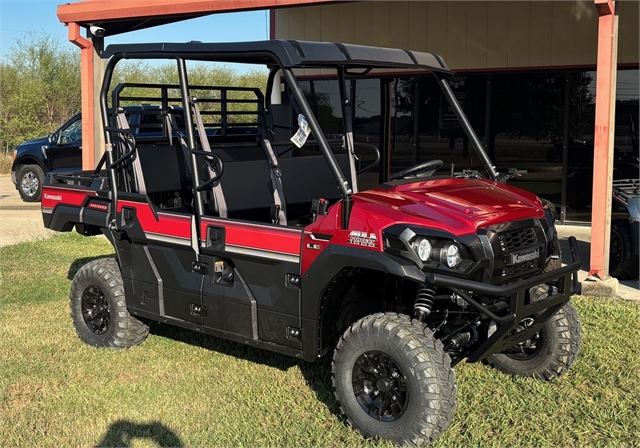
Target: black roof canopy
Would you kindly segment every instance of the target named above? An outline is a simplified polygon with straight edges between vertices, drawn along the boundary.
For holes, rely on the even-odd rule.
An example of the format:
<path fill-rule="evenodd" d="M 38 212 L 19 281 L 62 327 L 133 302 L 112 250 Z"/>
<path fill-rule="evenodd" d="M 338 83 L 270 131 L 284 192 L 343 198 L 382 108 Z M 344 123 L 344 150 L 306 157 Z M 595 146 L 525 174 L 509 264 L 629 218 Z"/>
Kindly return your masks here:
<path fill-rule="evenodd" d="M 314 68 L 338 66 L 349 68 L 364 68 L 413 69 L 451 73 L 442 58 L 434 54 L 407 50 L 336 43 L 287 40 L 268 40 L 262 41 L 231 43 L 205 43 L 199 42 L 177 43 L 159 43 L 116 45 L 110 45 L 101 53 L 101 57 L 108 58 L 115 56 L 138 59 L 153 58 L 159 59 L 180 57 L 192 60 L 246 63 L 255 64 L 272 64 L 277 61 L 283 68 Z"/>

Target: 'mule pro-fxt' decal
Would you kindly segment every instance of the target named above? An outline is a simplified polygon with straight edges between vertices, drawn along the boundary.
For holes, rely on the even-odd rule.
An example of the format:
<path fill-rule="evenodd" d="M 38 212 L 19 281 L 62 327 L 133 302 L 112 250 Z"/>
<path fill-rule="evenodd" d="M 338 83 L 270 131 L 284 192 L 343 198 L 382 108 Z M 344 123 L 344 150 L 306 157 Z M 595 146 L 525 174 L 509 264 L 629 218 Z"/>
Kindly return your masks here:
<path fill-rule="evenodd" d="M 348 241 L 349 244 L 357 245 L 374 248 L 378 248 L 378 241 L 376 235 L 373 233 L 366 233 L 368 232 L 354 230 L 349 234 Z"/>

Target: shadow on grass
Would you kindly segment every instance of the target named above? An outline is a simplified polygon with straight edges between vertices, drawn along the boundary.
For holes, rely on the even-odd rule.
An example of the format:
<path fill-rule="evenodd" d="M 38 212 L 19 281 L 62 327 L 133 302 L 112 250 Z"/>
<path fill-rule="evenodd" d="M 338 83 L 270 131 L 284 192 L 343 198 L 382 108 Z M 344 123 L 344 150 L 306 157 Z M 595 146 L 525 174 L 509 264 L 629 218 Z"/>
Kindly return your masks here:
<path fill-rule="evenodd" d="M 90 257 L 80 258 L 73 261 L 68 270 L 67 277 L 69 280 L 73 280 L 74 276 L 81 267 L 90 262 L 98 259 L 107 258 L 113 258 L 114 254 L 110 254 L 106 255 L 103 255 Z"/>
<path fill-rule="evenodd" d="M 95 447 L 128 447 L 132 446 L 132 442 L 137 439 L 153 441 L 157 446 L 164 447 L 182 447 L 183 443 L 179 436 L 166 426 L 159 422 L 152 422 L 145 424 L 139 424 L 124 420 L 120 420 L 115 422 L 111 425 L 101 441 Z"/>
<path fill-rule="evenodd" d="M 316 395 L 317 399 L 324 403 L 330 411 L 337 416 L 341 415 L 333 394 L 331 379 L 331 358 L 326 356 L 314 362 L 308 362 L 288 356 L 215 337 L 164 324 L 152 323 L 150 330 L 152 334 L 199 347 L 252 362 L 257 363 L 281 370 L 287 370 L 293 367 L 298 366 L 307 383 Z"/>

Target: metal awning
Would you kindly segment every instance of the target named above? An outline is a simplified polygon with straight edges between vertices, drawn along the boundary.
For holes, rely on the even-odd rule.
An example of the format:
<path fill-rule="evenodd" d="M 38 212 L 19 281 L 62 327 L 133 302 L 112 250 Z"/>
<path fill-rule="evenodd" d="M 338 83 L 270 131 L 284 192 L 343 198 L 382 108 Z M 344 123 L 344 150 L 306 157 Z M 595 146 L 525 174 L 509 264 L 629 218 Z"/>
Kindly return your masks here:
<path fill-rule="evenodd" d="M 99 26 L 105 30 L 104 36 L 111 36 L 122 33 L 195 18 L 217 13 L 267 9 L 323 3 L 333 0 L 86 0 L 78 2 L 69 3 L 58 6 L 57 14 L 61 23 L 75 23 L 82 27 L 87 28 L 92 25 Z"/>

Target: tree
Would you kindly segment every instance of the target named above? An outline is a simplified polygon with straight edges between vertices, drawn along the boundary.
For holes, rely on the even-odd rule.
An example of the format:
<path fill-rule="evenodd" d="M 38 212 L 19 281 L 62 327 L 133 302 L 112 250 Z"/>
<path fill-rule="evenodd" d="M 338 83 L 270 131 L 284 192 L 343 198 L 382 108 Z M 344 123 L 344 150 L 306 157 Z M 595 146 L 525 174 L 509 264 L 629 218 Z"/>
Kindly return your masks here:
<path fill-rule="evenodd" d="M 3 148 L 7 146 L 12 147 L 23 141 L 43 136 L 56 129 L 71 116 L 79 111 L 81 103 L 80 92 L 79 54 L 73 47 L 63 48 L 60 40 L 47 36 L 31 33 L 24 38 L 18 39 L 10 49 L 7 59 L 0 64 L 0 138 Z"/>
<path fill-rule="evenodd" d="M 5 60 L 0 62 L 0 147 L 11 149 L 24 141 L 44 136 L 54 131 L 72 116 L 81 111 L 81 93 L 79 51 L 66 41 L 35 33 L 30 33 L 12 45 Z M 240 73 L 232 65 L 189 63 L 189 80 L 191 85 L 246 87 L 258 87 L 265 93 L 267 73 L 258 69 Z M 155 64 L 138 61 L 121 61 L 117 66 L 111 84 L 112 88 L 122 82 L 178 84 L 176 63 Z M 229 109 L 235 111 L 253 111 L 246 115 L 229 115 L 229 121 L 242 122 L 256 119 L 256 105 L 244 103 L 231 103 Z M 132 89 L 127 94 L 137 96 L 158 96 L 158 89 Z M 233 99 L 250 99 L 256 97 L 250 92 L 234 93 Z M 219 110 L 219 104 L 202 104 L 203 109 Z M 219 115 L 205 115 L 206 119 L 219 122 Z M 213 96 L 211 92 L 193 92 L 205 98 Z M 177 98 L 180 92 L 174 92 Z"/>

